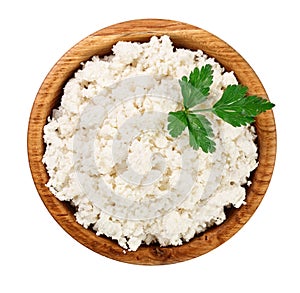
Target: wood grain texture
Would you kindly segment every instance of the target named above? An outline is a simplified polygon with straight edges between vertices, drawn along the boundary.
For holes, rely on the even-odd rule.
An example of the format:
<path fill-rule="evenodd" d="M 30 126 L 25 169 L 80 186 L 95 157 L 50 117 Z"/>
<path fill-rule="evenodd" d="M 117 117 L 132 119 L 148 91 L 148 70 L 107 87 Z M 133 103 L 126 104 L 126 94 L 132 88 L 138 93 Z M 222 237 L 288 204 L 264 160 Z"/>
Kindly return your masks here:
<path fill-rule="evenodd" d="M 48 176 L 45 167 L 42 163 L 42 157 L 44 152 L 43 135 L 43 127 L 53 108 L 59 104 L 62 90 L 66 82 L 80 66 L 80 63 L 89 59 L 93 56 L 109 54 L 113 45 L 120 40 L 146 42 L 154 35 L 158 36 L 166 34 L 170 36 L 175 46 L 194 50 L 201 49 L 208 55 L 214 58 L 228 70 L 233 70 L 240 82 L 249 87 L 249 94 L 255 94 L 267 98 L 265 90 L 258 77 L 246 61 L 229 45 L 217 37 L 206 31 L 188 24 L 169 20 L 151 19 L 140 19 L 117 24 L 100 30 L 81 41 L 68 51 L 53 67 L 42 84 L 38 92 L 33 105 L 28 128 L 28 157 L 33 179 L 39 194 L 47 209 L 62 228 L 79 242 L 97 253 L 116 260 L 129 263 L 150 265 L 169 264 L 184 261 L 204 254 L 219 246 L 233 236 L 249 219 L 261 202 L 270 182 L 274 166 L 276 153 L 276 129 L 272 110 L 258 116 L 255 124 L 258 136 L 259 158 L 259 166 L 252 175 L 253 184 L 247 190 L 247 204 L 239 209 L 230 209 L 227 214 L 228 218 L 222 225 L 214 227 L 196 237 L 190 242 L 178 247 L 168 247 L 162 248 L 156 245 L 143 246 L 136 252 L 128 252 L 124 254 L 122 249 L 116 242 L 106 238 L 96 236 L 93 231 L 85 229 L 75 221 L 72 208 L 66 203 L 61 202 L 53 196 L 45 185 L 48 180 Z"/>

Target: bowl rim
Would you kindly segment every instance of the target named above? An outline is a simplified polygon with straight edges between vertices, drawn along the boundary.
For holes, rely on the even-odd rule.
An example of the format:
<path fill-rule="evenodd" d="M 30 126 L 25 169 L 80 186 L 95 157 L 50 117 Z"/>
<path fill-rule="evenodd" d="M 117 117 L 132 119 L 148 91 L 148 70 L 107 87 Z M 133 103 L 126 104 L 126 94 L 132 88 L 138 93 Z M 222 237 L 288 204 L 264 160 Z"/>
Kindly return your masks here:
<path fill-rule="evenodd" d="M 62 56 L 52 68 L 44 80 L 35 98 L 30 115 L 27 136 L 27 148 L 29 164 L 34 183 L 41 199 L 51 215 L 63 229 L 77 241 L 93 251 L 97 253 L 115 260 L 133 264 L 153 265 L 170 264 L 188 260 L 202 255 L 214 249 L 231 238 L 236 232 L 240 230 L 253 214 L 261 202 L 266 192 L 270 182 L 275 164 L 277 143 L 275 120 L 272 109 L 258 116 L 255 123 L 258 139 L 259 165 L 252 175 L 253 184 L 247 189 L 247 204 L 238 209 L 232 210 L 226 220 L 219 226 L 215 226 L 195 237 L 191 241 L 179 246 L 161 247 L 157 245 L 142 246 L 135 252 L 130 251 L 126 252 L 114 241 L 102 236 L 98 236 L 90 229 L 86 229 L 76 222 L 73 212 L 67 203 L 59 201 L 49 190 L 45 185 L 48 180 L 48 175 L 45 167 L 42 162 L 42 157 L 44 152 L 43 133 L 43 127 L 52 110 L 59 102 L 63 87 L 67 81 L 80 66 L 80 62 L 85 62 L 95 55 L 103 56 L 109 54 L 113 44 L 120 40 L 145 42 L 149 40 L 151 36 L 169 35 L 175 46 L 195 50 L 200 49 L 209 56 L 214 58 L 228 71 L 234 71 L 237 78 L 242 84 L 247 86 L 249 95 L 254 94 L 268 99 L 267 93 L 255 72 L 239 53 L 221 39 L 203 29 L 189 24 L 167 19 L 136 19 L 115 24 L 99 30 L 85 38 L 76 44 Z"/>

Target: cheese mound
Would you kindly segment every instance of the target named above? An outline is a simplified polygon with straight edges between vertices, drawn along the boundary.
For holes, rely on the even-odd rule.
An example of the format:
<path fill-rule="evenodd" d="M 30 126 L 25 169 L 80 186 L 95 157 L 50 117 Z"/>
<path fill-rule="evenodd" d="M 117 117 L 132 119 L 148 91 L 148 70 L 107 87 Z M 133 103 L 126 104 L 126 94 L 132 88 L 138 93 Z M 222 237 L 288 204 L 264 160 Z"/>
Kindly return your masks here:
<path fill-rule="evenodd" d="M 249 180 L 250 172 L 257 167 L 257 147 L 255 143 L 255 129 L 250 126 L 235 128 L 208 112 L 207 117 L 212 123 L 217 150 L 212 154 L 204 153 L 200 148 L 197 152 L 189 146 L 189 137 L 186 129 L 179 138 L 172 138 L 167 131 L 167 116 L 170 111 L 179 111 L 182 104 L 181 90 L 178 81 L 183 75 L 188 75 L 196 66 L 200 68 L 206 64 L 211 64 L 213 71 L 213 83 L 208 97 L 203 107 L 211 106 L 221 97 L 224 88 L 230 84 L 237 84 L 234 72 L 226 72 L 220 64 L 199 50 L 175 49 L 168 36 L 154 37 L 146 43 L 119 42 L 113 46 L 112 55 L 101 57 L 95 56 L 89 61 L 85 62 L 65 86 L 60 105 L 52 114 L 44 128 L 44 140 L 46 148 L 43 160 L 49 175 L 48 188 L 60 201 L 69 201 L 76 209 L 76 220 L 86 228 L 90 227 L 99 235 L 104 235 L 118 242 L 121 247 L 134 251 L 141 245 L 157 242 L 162 246 L 183 244 L 213 225 L 220 225 L 226 218 L 224 207 L 238 208 L 246 202 L 245 184 L 252 184 Z"/>

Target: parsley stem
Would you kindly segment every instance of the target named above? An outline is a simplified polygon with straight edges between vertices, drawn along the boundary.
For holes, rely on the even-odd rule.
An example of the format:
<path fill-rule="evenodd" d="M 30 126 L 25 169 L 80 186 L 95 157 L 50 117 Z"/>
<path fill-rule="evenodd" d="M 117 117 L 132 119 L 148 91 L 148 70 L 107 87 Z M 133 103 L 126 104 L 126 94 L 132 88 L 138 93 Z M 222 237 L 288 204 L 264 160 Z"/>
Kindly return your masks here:
<path fill-rule="evenodd" d="M 196 113 L 207 112 L 211 112 L 212 110 L 212 108 L 208 108 L 204 109 L 200 109 L 191 111 L 188 112 L 191 113 Z"/>

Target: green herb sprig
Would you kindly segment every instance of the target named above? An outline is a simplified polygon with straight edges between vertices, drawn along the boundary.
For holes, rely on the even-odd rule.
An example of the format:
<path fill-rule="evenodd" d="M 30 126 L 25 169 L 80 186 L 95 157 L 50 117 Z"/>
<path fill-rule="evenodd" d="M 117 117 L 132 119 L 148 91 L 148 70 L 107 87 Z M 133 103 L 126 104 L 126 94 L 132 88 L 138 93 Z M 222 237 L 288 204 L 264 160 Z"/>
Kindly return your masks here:
<path fill-rule="evenodd" d="M 190 74 L 189 77 L 183 76 L 179 82 L 183 99 L 183 110 L 168 113 L 168 129 L 171 136 L 175 138 L 181 135 L 184 130 L 188 127 L 189 135 L 189 142 L 191 147 L 196 150 L 200 148 L 207 153 L 213 153 L 216 149 L 216 145 L 213 139 L 214 135 L 211 123 L 201 112 L 210 112 L 216 115 L 228 123 L 236 127 L 253 123 L 256 116 L 276 106 L 267 100 L 256 96 L 246 96 L 248 88 L 242 85 L 230 85 L 226 87 L 221 97 L 211 108 L 194 110 L 192 108 L 200 104 L 206 100 L 210 92 L 210 87 L 213 81 L 213 73 L 212 66 L 208 64 L 199 69 L 197 66 Z"/>

